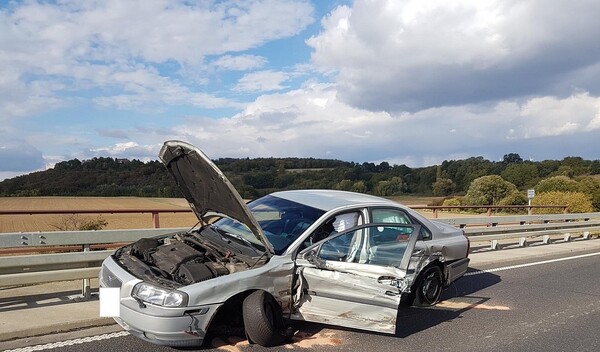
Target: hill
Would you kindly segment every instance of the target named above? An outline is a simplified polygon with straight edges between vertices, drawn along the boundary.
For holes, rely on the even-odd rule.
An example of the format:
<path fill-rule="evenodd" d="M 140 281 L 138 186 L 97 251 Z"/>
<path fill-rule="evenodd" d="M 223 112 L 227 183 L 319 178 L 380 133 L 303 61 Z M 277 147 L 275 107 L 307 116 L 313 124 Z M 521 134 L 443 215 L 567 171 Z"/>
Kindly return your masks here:
<path fill-rule="evenodd" d="M 480 157 L 445 161 L 440 165 L 416 168 L 411 168 L 405 165 L 391 165 L 387 162 L 362 164 L 337 160 L 305 158 L 274 158 L 238 159 L 228 158 L 216 159 L 215 163 L 228 177 L 244 198 L 254 198 L 278 190 L 316 188 L 349 190 L 385 196 L 408 194 L 445 196 L 452 194 L 464 194 L 474 179 L 486 175 L 500 175 L 522 190 L 533 187 L 541 180 L 552 176 L 561 175 L 577 178 L 586 175 L 600 175 L 600 160 L 589 161 L 578 157 L 567 157 L 560 161 L 548 160 L 537 162 L 523 161 L 518 154 L 511 153 L 504 156 L 503 161 L 493 162 Z M 82 161 L 75 159 L 57 163 L 54 168 L 17 177 L 0 182 L 0 196 L 116 196 L 181 197 L 180 192 L 163 165 L 157 161 L 144 162 L 132 160 L 101 157 Z"/>

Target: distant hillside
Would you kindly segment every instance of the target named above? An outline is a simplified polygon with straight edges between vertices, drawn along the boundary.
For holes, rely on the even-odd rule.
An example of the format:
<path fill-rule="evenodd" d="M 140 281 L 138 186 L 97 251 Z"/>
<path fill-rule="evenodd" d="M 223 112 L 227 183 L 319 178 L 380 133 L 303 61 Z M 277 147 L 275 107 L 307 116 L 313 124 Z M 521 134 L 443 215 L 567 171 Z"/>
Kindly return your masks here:
<path fill-rule="evenodd" d="M 523 161 L 518 154 L 511 153 L 504 156 L 503 161 L 493 162 L 480 157 L 474 157 L 463 160 L 444 161 L 441 165 L 413 168 L 403 165 L 390 165 L 386 161 L 379 164 L 347 162 L 336 160 L 305 158 L 270 158 L 242 159 L 222 158 L 214 161 L 227 176 L 244 198 L 254 198 L 277 190 L 288 189 L 312 189 L 316 188 L 348 190 L 386 196 L 409 194 L 446 196 L 452 194 L 464 194 L 474 179 L 486 175 L 498 175 L 517 186 L 521 190 L 532 188 L 541 180 L 552 176 L 561 175 L 577 178 L 586 175 L 600 175 L 600 160 L 588 161 L 578 157 L 568 157 L 560 161 L 549 160 L 537 162 Z M 51 169 L 5 180 L 0 183 L 0 196 L 123 196 L 180 197 L 181 193 L 162 164 L 158 161 L 144 162 L 132 160 L 101 157 L 82 161 L 76 159 L 58 163 Z"/>

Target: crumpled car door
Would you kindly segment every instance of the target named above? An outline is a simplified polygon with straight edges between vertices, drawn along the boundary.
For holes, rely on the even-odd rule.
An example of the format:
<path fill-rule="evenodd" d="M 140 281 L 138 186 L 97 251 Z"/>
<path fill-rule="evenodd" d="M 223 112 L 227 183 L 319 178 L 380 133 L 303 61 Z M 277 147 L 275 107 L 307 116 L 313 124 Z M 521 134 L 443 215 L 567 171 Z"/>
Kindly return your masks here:
<path fill-rule="evenodd" d="M 397 311 L 401 297 L 414 275 L 406 275 L 418 235 L 420 225 L 391 224 L 387 223 L 362 225 L 328 238 L 308 248 L 298 255 L 296 262 L 296 275 L 292 319 L 296 319 L 387 333 L 395 333 Z"/>

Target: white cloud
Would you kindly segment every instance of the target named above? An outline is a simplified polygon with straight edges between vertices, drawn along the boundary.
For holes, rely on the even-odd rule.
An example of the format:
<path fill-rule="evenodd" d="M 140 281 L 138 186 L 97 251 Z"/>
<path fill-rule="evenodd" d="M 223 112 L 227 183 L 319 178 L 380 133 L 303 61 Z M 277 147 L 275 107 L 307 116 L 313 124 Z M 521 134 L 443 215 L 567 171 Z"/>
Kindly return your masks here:
<path fill-rule="evenodd" d="M 266 64 L 267 60 L 265 57 L 258 56 L 254 55 L 241 55 L 235 56 L 230 55 L 226 55 L 220 57 L 212 63 L 219 69 L 241 71 L 245 71 L 251 69 L 255 69 L 261 67 Z"/>
<path fill-rule="evenodd" d="M 322 21 L 323 31 L 306 42 L 313 48 L 312 62 L 323 70 L 336 72 L 341 98 L 353 105 L 373 110 L 401 111 L 406 110 L 415 111 L 434 106 L 459 105 L 484 101 L 499 101 L 522 96 L 571 95 L 574 88 L 566 82 L 584 85 L 577 87 L 586 90 L 598 87 L 598 83 L 583 79 L 580 73 L 600 62 L 600 49 L 595 33 L 600 32 L 600 24 L 596 16 L 600 11 L 600 2 L 583 1 L 559 2 L 549 6 L 546 2 L 533 0 L 509 0 L 453 1 L 435 0 L 429 1 L 355 0 L 352 7 L 340 6 Z"/>
<path fill-rule="evenodd" d="M 160 148 L 160 144 L 140 145 L 136 142 L 130 141 L 129 142 L 117 143 L 111 146 L 91 149 L 86 157 L 95 156 L 109 156 L 119 158 L 136 158 L 144 161 L 151 160 L 156 160 L 158 152 Z"/>
<path fill-rule="evenodd" d="M 549 136 L 555 136 L 593 130 L 600 129 L 600 123 L 598 123 L 600 112 L 600 98 L 591 96 L 586 93 L 581 93 L 562 99 L 550 97 L 533 98 L 521 106 L 520 111 L 521 120 L 520 127 L 522 136 L 526 138 Z"/>
<path fill-rule="evenodd" d="M 207 92 L 198 92 L 186 85 L 184 76 L 178 80 L 163 74 L 156 67 L 161 64 L 170 63 L 186 71 L 200 72 L 209 67 L 204 64 L 205 56 L 239 52 L 259 46 L 268 41 L 283 38 L 296 34 L 312 22 L 312 6 L 305 1 L 277 0 L 200 2 L 189 2 L 170 0 L 140 1 L 84 1 L 67 0 L 58 2 L 39 2 L 11 3 L 0 10 L 0 112 L 3 118 L 26 115 L 63 106 L 73 101 L 61 97 L 61 93 L 78 93 L 100 87 L 105 95 L 95 101 L 103 106 L 114 105 L 123 108 L 137 107 L 148 101 L 170 104 L 190 104 L 209 108 L 229 106 L 234 104 Z M 262 62 L 261 57 L 246 55 L 221 61 L 223 69 L 257 68 Z M 202 77 L 194 77 L 194 81 L 203 81 Z"/>
<path fill-rule="evenodd" d="M 492 146 L 504 144 L 507 138 L 514 142 L 535 141 L 542 137 L 566 135 L 591 131 L 589 127 L 600 112 L 600 99 L 584 94 L 578 94 L 563 99 L 553 98 L 534 98 L 522 103 L 508 100 L 486 106 L 466 105 L 426 109 L 413 113 L 391 114 L 384 112 L 373 112 L 352 107 L 340 101 L 334 85 L 314 84 L 308 87 L 281 94 L 263 95 L 238 114 L 230 118 L 216 120 L 200 118 L 190 120 L 188 124 L 174 127 L 179 138 L 195 143 L 212 157 L 303 156 L 341 158 L 345 160 L 368 161 L 387 160 L 394 163 L 404 163 L 414 166 L 427 165 L 449 159 L 457 159 L 472 156 L 476 153 L 489 153 Z"/>
<path fill-rule="evenodd" d="M 233 89 L 236 91 L 245 92 L 264 92 L 284 89 L 287 87 L 281 84 L 290 78 L 290 74 L 279 71 L 265 70 L 267 71 L 259 71 L 246 74 L 241 78 Z"/>

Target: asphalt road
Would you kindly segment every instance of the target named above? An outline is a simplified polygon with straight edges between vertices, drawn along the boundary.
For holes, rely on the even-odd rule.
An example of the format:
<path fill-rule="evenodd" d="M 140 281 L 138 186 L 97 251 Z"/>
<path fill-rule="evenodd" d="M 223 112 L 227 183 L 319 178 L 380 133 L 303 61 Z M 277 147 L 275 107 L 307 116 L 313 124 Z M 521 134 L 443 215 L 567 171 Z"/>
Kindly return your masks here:
<path fill-rule="evenodd" d="M 234 336 L 213 338 L 203 350 L 210 351 L 283 351 L 311 349 L 321 351 L 542 351 L 600 351 L 600 255 L 491 272 L 476 272 L 464 277 L 446 291 L 443 302 L 432 308 L 423 309 L 403 307 L 399 310 L 399 326 L 395 336 L 376 334 L 307 323 L 302 323 L 295 326 L 298 330 L 291 344 L 268 349 L 255 345 L 249 346 L 243 338 Z M 62 347 L 49 346 L 45 349 L 62 352 L 79 351 L 173 351 L 173 349 L 151 345 L 128 335 L 90 342 L 78 340 L 74 343 L 62 343 Z M 502 267 L 517 264 L 536 262 L 536 258 L 514 263 L 501 263 Z M 497 269 L 499 266 L 487 266 L 475 269 Z M 37 344 L 45 343 L 40 339 Z"/>

